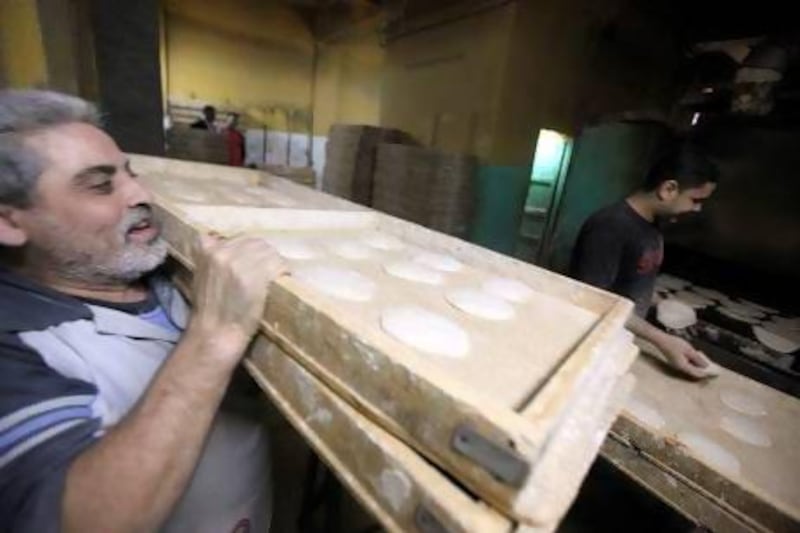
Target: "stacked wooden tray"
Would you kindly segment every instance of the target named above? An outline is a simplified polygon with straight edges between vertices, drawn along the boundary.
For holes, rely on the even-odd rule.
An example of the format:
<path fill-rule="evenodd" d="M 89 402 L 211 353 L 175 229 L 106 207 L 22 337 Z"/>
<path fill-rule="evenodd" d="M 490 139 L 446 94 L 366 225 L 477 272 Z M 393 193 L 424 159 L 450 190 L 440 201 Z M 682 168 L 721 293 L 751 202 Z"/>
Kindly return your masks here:
<path fill-rule="evenodd" d="M 292 275 L 273 282 L 261 327 L 263 333 L 245 364 L 276 404 L 363 503 L 392 531 L 541 531 L 554 529 L 566 511 L 633 383 L 627 371 L 638 352 L 624 328 L 632 303 L 605 292 L 425 228 L 253 171 L 135 156 L 131 163 L 154 192 L 172 253 L 190 275 L 198 233 L 212 231 L 224 235 L 260 235 L 273 244 L 289 263 Z M 409 326 L 406 320 L 419 321 L 408 338 L 397 331 Z M 466 295 L 482 294 L 477 310 Z M 436 343 L 437 326 L 445 332 L 445 343 Z"/>
<path fill-rule="evenodd" d="M 473 182 L 477 167 L 476 158 L 460 154 L 450 154 L 432 149 L 400 144 L 384 144 L 378 146 L 374 183 L 372 207 L 378 210 L 421 225 L 449 234 L 462 237 L 467 234 L 473 199 Z"/>
<path fill-rule="evenodd" d="M 366 206 L 371 205 L 372 199 L 375 164 L 378 144 L 386 142 L 399 143 L 411 141 L 408 135 L 399 130 L 362 125 L 334 124 L 330 129 L 326 146 L 326 157 L 322 185 L 324 191 Z"/>

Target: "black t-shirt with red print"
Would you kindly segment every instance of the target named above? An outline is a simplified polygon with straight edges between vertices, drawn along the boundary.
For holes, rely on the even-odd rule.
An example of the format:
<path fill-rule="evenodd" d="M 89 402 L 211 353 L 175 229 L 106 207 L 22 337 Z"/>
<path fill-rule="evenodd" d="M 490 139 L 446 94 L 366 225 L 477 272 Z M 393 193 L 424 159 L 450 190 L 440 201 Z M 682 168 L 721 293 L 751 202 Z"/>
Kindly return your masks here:
<path fill-rule="evenodd" d="M 663 261 L 663 238 L 657 226 L 643 218 L 624 200 L 595 212 L 583 225 L 572 253 L 570 275 L 574 278 L 634 300 L 636 314 L 644 318 L 649 308 L 656 277 Z"/>

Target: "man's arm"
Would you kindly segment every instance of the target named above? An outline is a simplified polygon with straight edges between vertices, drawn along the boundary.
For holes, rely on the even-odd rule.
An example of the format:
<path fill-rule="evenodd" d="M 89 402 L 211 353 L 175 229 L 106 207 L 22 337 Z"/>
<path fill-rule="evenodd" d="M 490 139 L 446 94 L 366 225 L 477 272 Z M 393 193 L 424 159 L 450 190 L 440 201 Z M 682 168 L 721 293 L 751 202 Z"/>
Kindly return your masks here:
<path fill-rule="evenodd" d="M 198 262 L 194 290 L 195 310 L 186 332 L 135 408 L 100 440 L 77 457 L 68 470 L 62 504 L 63 531 L 88 532 L 154 531 L 161 526 L 182 494 L 194 470 L 213 420 L 232 374 L 257 328 L 262 312 L 269 282 L 285 270 L 275 253 L 260 240 L 238 239 L 233 241 L 208 243 Z"/>
<path fill-rule="evenodd" d="M 573 254 L 571 269 L 571 275 L 575 278 L 600 288 L 611 290 L 618 273 L 620 259 L 622 255 L 624 244 L 620 229 L 607 226 L 582 229 Z M 695 349 L 685 340 L 667 333 L 653 326 L 637 315 L 632 315 L 627 324 L 628 329 L 637 336 L 649 341 L 659 348 L 664 354 L 668 363 L 679 371 L 693 378 L 698 379 L 709 377 L 708 371 L 710 362 L 703 353 Z"/>
<path fill-rule="evenodd" d="M 627 323 L 627 328 L 638 337 L 645 339 L 661 350 L 670 365 L 677 370 L 695 379 L 709 378 L 713 375 L 709 372 L 712 367 L 710 362 L 703 352 L 697 350 L 687 341 L 679 337 L 671 335 L 652 325 L 645 320 L 636 315 L 632 315 Z"/>

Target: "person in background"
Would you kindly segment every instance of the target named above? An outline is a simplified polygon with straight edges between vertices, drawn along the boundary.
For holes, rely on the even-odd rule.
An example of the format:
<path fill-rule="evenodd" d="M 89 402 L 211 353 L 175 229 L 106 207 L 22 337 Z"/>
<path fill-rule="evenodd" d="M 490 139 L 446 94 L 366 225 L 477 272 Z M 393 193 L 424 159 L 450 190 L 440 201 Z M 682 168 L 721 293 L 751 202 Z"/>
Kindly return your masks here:
<path fill-rule="evenodd" d="M 190 127 L 194 129 L 205 129 L 211 131 L 216 131 L 215 121 L 216 119 L 216 110 L 214 106 L 209 105 L 204 106 L 202 111 L 203 117 L 192 123 Z"/>
<path fill-rule="evenodd" d="M 245 156 L 245 140 L 244 136 L 238 129 L 239 113 L 231 113 L 228 125 L 225 130 L 227 151 L 228 151 L 228 164 L 232 166 L 244 166 Z"/>
<path fill-rule="evenodd" d="M 628 329 L 636 335 L 652 343 L 661 350 L 670 365 L 683 374 L 694 379 L 709 377 L 710 362 L 704 354 L 682 338 L 669 334 L 647 322 L 645 318 L 651 303 L 656 278 L 663 260 L 663 238 L 658 223 L 672 220 L 682 215 L 701 211 L 703 204 L 716 190 L 719 173 L 715 165 L 696 149 L 686 147 L 671 151 L 658 160 L 647 174 L 641 187 L 628 197 L 593 214 L 582 226 L 573 251 L 570 268 L 571 277 L 631 299 L 635 305 L 635 312 L 628 323 Z"/>
<path fill-rule="evenodd" d="M 17 532 L 268 531 L 271 513 L 271 489 L 267 437 L 260 422 L 235 408 L 235 373 L 260 321 L 271 280 L 286 272 L 278 255 L 259 238 L 203 239 L 196 245 L 191 307 L 159 268 L 168 252 L 154 216 L 151 197 L 112 138 L 100 129 L 94 106 L 76 97 L 45 91 L 0 91 L 0 443 L 0 531 Z"/>

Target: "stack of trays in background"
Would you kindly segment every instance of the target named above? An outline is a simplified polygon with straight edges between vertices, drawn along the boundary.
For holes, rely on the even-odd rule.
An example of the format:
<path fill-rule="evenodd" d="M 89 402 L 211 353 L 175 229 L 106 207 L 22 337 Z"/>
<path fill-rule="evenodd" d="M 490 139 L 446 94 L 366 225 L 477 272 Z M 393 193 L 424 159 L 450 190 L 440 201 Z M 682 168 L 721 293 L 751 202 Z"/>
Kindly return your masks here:
<path fill-rule="evenodd" d="M 201 129 L 193 129 L 186 126 L 177 125 L 166 132 L 167 148 L 166 153 L 170 157 L 179 159 L 211 163 L 224 164 L 228 163 L 228 153 L 224 134 Z"/>
<path fill-rule="evenodd" d="M 380 143 L 399 143 L 411 141 L 406 134 L 398 130 L 370 126 L 335 124 L 330 129 L 326 146 L 326 156 L 322 187 L 324 191 L 353 201 L 363 205 L 370 206 L 372 201 L 373 179 L 377 148 Z"/>
<path fill-rule="evenodd" d="M 389 531 L 501 532 L 554 530 L 567 510 L 633 384 L 628 370 L 638 352 L 624 326 L 633 306 L 624 299 L 443 234 L 258 172 L 137 156 L 131 162 L 154 193 L 173 258 L 182 266 L 175 273 L 180 287 L 190 279 L 198 233 L 213 231 L 225 236 L 256 235 L 271 243 L 289 264 L 292 274 L 272 283 L 259 336 L 244 364 L 266 393 L 340 479 Z M 237 200 L 227 203 L 220 190 Z"/>
<path fill-rule="evenodd" d="M 455 154 L 449 154 L 426 148 L 397 144 L 381 144 L 378 148 L 372 207 L 378 210 L 445 233 L 462 237 L 466 235 L 472 206 L 474 177 L 477 167 L 476 157 Z"/>

